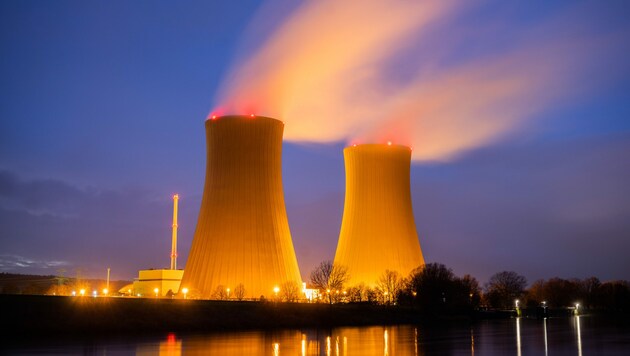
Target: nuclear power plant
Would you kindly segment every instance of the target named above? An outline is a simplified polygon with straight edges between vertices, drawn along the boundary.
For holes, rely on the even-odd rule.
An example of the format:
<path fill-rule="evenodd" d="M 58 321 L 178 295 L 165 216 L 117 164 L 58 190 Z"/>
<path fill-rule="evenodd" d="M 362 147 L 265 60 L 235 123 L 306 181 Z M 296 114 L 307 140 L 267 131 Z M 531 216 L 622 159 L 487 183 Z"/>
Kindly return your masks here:
<path fill-rule="evenodd" d="M 413 215 L 410 191 L 410 171 L 411 149 L 405 146 L 388 144 L 370 144 L 354 145 L 344 149 L 344 155 L 346 174 L 346 188 L 343 217 L 334 263 L 348 268 L 350 279 L 346 285 L 356 285 L 362 283 L 373 288 L 386 270 L 396 271 L 404 278 L 414 269 L 424 264 Z"/>
<path fill-rule="evenodd" d="M 281 173 L 282 138 L 284 127 L 283 122 L 271 118 L 251 115 L 213 117 L 205 121 L 207 153 L 205 185 L 197 224 L 179 292 L 186 287 L 191 298 L 212 298 L 224 290 L 228 293 L 244 288 L 246 298 L 272 297 L 285 282 L 294 282 L 301 287 L 301 278 L 294 250 L 285 207 Z"/>

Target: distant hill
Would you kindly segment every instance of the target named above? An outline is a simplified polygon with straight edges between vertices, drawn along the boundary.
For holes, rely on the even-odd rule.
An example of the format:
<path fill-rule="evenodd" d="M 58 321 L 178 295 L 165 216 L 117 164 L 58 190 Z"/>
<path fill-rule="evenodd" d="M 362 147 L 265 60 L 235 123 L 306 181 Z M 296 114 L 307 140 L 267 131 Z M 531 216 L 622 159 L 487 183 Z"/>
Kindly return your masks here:
<path fill-rule="evenodd" d="M 4 273 L 0 273 L 0 294 L 19 294 L 42 295 L 71 295 L 72 291 L 78 292 L 83 288 L 87 294 L 91 294 L 95 289 L 100 295 L 106 284 L 106 280 L 100 279 L 81 279 L 50 275 L 33 275 Z M 116 294 L 118 290 L 133 281 L 110 281 L 109 294 Z"/>

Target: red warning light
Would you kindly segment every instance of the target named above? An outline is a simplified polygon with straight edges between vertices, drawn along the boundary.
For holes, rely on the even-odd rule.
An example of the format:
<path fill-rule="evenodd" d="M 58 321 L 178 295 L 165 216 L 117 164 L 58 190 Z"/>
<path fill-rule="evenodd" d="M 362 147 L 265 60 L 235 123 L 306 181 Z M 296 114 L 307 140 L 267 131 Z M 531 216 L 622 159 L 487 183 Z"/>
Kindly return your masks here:
<path fill-rule="evenodd" d="M 176 335 L 173 333 L 169 333 L 167 336 L 167 344 L 171 345 L 175 343 L 176 343 Z"/>

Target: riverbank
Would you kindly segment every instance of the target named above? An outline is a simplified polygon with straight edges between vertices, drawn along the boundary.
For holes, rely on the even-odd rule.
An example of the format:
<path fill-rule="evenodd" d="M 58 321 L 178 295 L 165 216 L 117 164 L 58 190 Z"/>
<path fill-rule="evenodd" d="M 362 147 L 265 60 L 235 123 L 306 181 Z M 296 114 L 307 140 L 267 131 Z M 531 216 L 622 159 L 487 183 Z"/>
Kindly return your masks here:
<path fill-rule="evenodd" d="M 363 304 L 321 304 L 223 301 L 105 297 L 76 297 L 21 295 L 0 295 L 0 310 L 6 330 L 3 336 L 44 334 L 48 335 L 63 334 L 147 334 L 159 332 L 201 332 L 222 330 L 275 329 L 298 328 L 328 328 L 340 326 L 355 326 L 434 323 L 439 322 L 451 322 L 466 323 L 478 319 L 507 318 L 514 316 L 512 312 L 508 311 L 435 318 L 410 307 Z"/>
<path fill-rule="evenodd" d="M 0 312 L 10 334 L 99 333 L 142 333 L 180 331 L 202 332 L 204 331 L 310 327 L 319 328 L 346 325 L 360 326 L 366 325 L 412 324 L 420 322 L 422 318 L 419 312 L 410 308 L 392 307 L 364 304 L 325 304 L 219 301 L 135 298 L 99 297 L 83 297 L 0 295 Z"/>

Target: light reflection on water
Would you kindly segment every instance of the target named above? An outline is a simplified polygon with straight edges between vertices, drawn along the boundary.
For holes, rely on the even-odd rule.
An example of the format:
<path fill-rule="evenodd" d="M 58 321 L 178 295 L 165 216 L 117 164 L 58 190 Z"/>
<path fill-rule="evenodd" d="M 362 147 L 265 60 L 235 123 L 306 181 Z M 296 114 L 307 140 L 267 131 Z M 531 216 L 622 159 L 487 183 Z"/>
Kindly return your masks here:
<path fill-rule="evenodd" d="M 188 355 L 315 355 L 319 356 L 372 355 L 389 355 L 476 354 L 489 355 L 498 354 L 538 355 L 559 354 L 574 355 L 591 354 L 630 355 L 630 324 L 620 325 L 608 322 L 595 322 L 596 318 L 576 316 L 575 317 L 544 319 L 539 320 L 522 318 L 482 321 L 471 324 L 463 322 L 457 324 L 441 325 L 348 327 L 325 329 L 225 332 L 218 332 L 200 335 L 175 334 L 171 333 L 159 338 L 91 341 L 89 345 L 69 344 L 16 346 L 8 354 L 83 354 L 132 355 L 167 355 L 171 356 Z"/>

